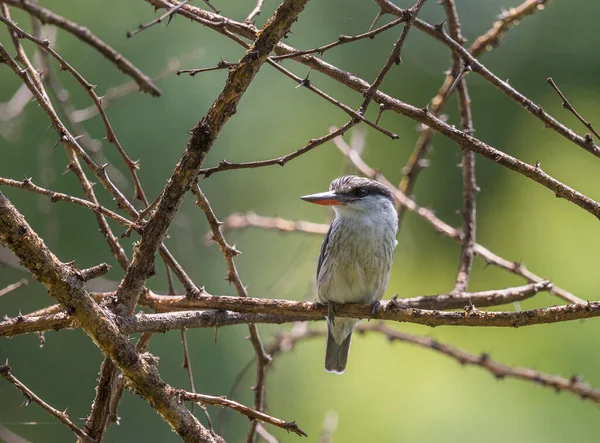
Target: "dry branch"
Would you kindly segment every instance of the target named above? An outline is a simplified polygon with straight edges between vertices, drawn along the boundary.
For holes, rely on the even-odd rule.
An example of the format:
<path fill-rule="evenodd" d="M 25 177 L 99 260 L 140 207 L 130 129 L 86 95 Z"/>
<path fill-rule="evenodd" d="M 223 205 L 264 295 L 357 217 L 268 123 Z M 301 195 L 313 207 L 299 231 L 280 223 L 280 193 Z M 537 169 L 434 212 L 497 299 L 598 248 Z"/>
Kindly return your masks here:
<path fill-rule="evenodd" d="M 42 23 L 54 25 L 64 30 L 98 51 L 108 60 L 124 73 L 134 79 L 139 86 L 141 91 L 148 93 L 154 96 L 159 96 L 161 93 L 160 89 L 154 84 L 150 78 L 141 71 L 126 58 L 95 35 L 87 28 L 75 22 L 69 20 L 59 15 L 48 9 L 41 7 L 31 0 L 3 0 L 3 3 L 22 9 L 33 16 L 39 19 Z"/>
<path fill-rule="evenodd" d="M 25 396 L 27 403 L 34 402 L 55 417 L 78 436 L 89 442 L 94 442 L 94 440 L 71 421 L 66 413 L 67 412 L 62 412 L 52 407 L 16 378 L 11 372 L 11 368 L 7 365 L 2 365 L 0 368 L 0 377 L 2 377 L 15 386 L 15 388 L 21 392 Z"/>
<path fill-rule="evenodd" d="M 48 290 L 49 294 L 63 306 L 79 323 L 84 331 L 88 334 L 104 353 L 108 355 L 135 387 L 137 392 L 150 403 L 186 442 L 215 442 L 223 439 L 208 432 L 188 410 L 177 402 L 172 388 L 162 381 L 155 366 L 138 354 L 126 336 L 121 333 L 113 319 L 101 308 L 96 304 L 83 287 L 83 280 L 76 269 L 69 265 L 61 262 L 48 249 L 42 240 L 31 228 L 23 217 L 1 192 L 0 195 L 0 241 L 9 248 L 20 259 L 22 263 Z"/>

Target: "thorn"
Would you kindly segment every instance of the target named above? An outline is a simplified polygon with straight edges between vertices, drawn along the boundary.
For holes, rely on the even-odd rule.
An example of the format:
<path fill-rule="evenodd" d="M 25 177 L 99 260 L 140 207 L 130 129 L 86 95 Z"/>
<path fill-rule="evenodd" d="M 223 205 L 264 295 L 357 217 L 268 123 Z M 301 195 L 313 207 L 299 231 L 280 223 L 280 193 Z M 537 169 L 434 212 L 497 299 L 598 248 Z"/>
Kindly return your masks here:
<path fill-rule="evenodd" d="M 304 86 L 305 87 L 309 87 L 311 84 L 309 79 L 310 71 L 309 71 L 306 76 L 298 85 L 295 89 L 297 89 Z"/>
<path fill-rule="evenodd" d="M 441 23 L 434 25 L 434 29 L 438 32 L 439 32 L 443 34 L 445 33 L 444 26 L 447 20 L 445 18 Z"/>

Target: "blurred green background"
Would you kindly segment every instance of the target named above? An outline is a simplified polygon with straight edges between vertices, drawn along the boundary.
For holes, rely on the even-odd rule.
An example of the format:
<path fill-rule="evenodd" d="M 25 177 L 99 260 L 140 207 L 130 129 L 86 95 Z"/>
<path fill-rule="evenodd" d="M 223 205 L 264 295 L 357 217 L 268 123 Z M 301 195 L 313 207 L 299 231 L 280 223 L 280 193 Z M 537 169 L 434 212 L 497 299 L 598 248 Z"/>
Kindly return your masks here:
<path fill-rule="evenodd" d="M 324 340 L 309 340 L 276 360 L 268 378 L 268 411 L 279 418 L 296 421 L 316 442 L 327 413 L 334 410 L 339 416 L 335 442 L 469 442 L 596 441 L 600 426 L 597 406 L 573 396 L 515 380 L 496 381 L 489 373 L 461 365 L 435 353 L 373 335 L 355 337 L 347 372 L 341 377 L 323 371 Z M 506 259 L 525 262 L 529 269 L 585 299 L 598 299 L 597 251 L 600 247 L 597 219 L 527 179 L 478 156 L 478 241 Z M 545 80 L 551 75 L 582 114 L 597 123 L 600 67 L 596 26 L 600 3 L 554 1 L 508 33 L 501 46 L 481 58 L 485 65 L 581 135 L 585 129 L 566 112 Z M 348 120 L 344 113 L 265 65 L 216 143 L 204 165 L 213 165 L 224 158 L 230 161 L 265 159 L 290 152 Z M 141 160 L 140 177 L 150 200 L 159 193 L 185 147 L 189 129 L 200 119 L 224 85 L 226 73 L 218 70 L 193 77 L 172 75 L 160 81 L 162 98 L 133 93 L 115 102 L 107 113 L 130 157 Z M 234 62 L 244 53 L 239 45 L 208 29 L 177 16 L 169 26 L 158 25 L 128 41 L 124 33 L 155 18 L 154 9 L 143 1 L 90 0 L 83 3 L 56 0 L 39 3 L 88 27 L 150 75 L 157 75 L 169 62 L 180 58 L 182 68 L 214 66 L 221 58 Z M 435 329 L 396 323 L 398 329 L 426 335 L 475 353 L 486 352 L 501 363 L 530 367 L 553 374 L 581 375 L 584 380 L 600 387 L 599 321 L 587 321 L 512 329 L 440 327 Z M 285 166 L 220 173 L 200 182 L 218 217 L 251 210 L 263 215 L 328 222 L 330 212 L 301 202 L 298 196 L 323 190 L 344 170 L 344 157 L 329 143 Z M 598 160 L 553 132 L 473 73 L 468 77 L 478 138 L 529 163 L 540 161 L 544 170 L 598 201 Z M 9 359 L 15 375 L 49 403 L 67 412 L 82 427 L 92 401 L 102 354 L 81 331 L 48 332 L 42 349 L 35 334 L 0 340 L 0 362 Z M 236 261 L 251 296 L 303 300 L 313 279 L 320 238 L 250 229 L 226 235 L 244 253 Z M 34 183 L 81 197 L 82 193 L 74 174 L 62 174 L 68 160 L 38 105 L 32 103 L 16 121 L 0 123 L 0 177 L 33 179 Z M 82 268 L 105 262 L 115 265 L 107 278 L 117 282 L 123 275 L 98 230 L 92 213 L 20 190 L 1 188 L 63 262 L 75 259 Z M 459 243 L 436 234 L 430 225 L 409 212 L 400 236 L 396 262 L 386 297 L 434 294 L 452 289 L 458 263 Z M 237 374 L 254 355 L 244 326 L 220 329 L 216 345 L 213 330 L 190 330 L 188 336 L 197 391 L 213 395 L 228 395 Z M 415 106 L 424 106 L 435 94 L 451 61 L 448 49 L 415 29 L 409 36 L 403 52 L 404 64 L 393 68 L 381 89 Z M 168 246 L 197 283 L 213 294 L 235 294 L 224 280 L 226 269 L 217 246 L 204 243 L 207 223 L 189 196 L 169 232 Z M 334 41 L 339 33 L 350 35 L 366 32 L 378 10 L 372 1 L 311 1 L 286 42 L 302 50 Z M 434 208 L 442 219 L 459 226 L 461 201 L 460 152 L 454 144 L 436 136 L 431 161 L 415 188 L 418 203 Z M 23 397 L 8 383 L 0 381 L 0 424 L 35 442 L 69 441 L 72 435 L 36 405 L 23 407 Z M 395 183 L 418 136 L 416 122 L 388 112 L 380 123 L 401 136 L 394 142 L 367 128 L 365 160 Z M 126 392 L 120 409 L 121 425 L 109 427 L 106 442 L 179 440 L 142 399 Z M 396 28 L 375 38 L 327 51 L 323 59 L 372 82 L 401 30 Z M 129 80 L 103 58 L 66 33 L 58 31 L 57 48 L 101 93 Z M 32 284 L 0 299 L 0 315 L 15 316 L 52 304 L 43 287 L 21 270 L 0 264 L 0 288 L 25 276 Z M 517 0 L 457 0 L 465 37 L 471 41 L 491 27 L 501 10 L 519 4 Z M 178 331 L 155 335 L 149 349 L 160 358 L 160 374 L 173 386 L 188 387 Z M 480 290 L 522 284 L 524 280 L 476 260 L 469 289 Z M 230 441 L 243 441 L 249 421 L 235 413 L 210 409 L 218 431 Z M 362 97 L 313 71 L 313 84 L 356 109 Z M 243 21 L 255 1 L 213 1 L 227 16 Z M 0 66 L 0 101 L 8 101 L 20 84 L 7 66 Z M 77 107 L 88 107 L 91 101 L 66 73 L 59 74 Z M 254 368 L 244 378 L 234 398 L 251 405 Z M 433 24 L 442 21 L 443 9 L 432 0 L 423 7 L 422 17 Z M 543 293 L 521 304 L 530 309 L 562 302 Z M 162 266 L 148 285 L 159 292 L 168 290 Z M 103 155 L 120 170 L 125 170 L 113 147 L 103 142 Z M 84 125 L 99 140 L 105 135 L 98 116 Z M 261 27 L 279 3 L 267 0 L 257 24 Z M 290 326 L 259 326 L 264 341 Z M 300 76 L 308 74 L 308 68 L 287 60 L 284 65 Z M 447 107 L 450 123 L 458 124 L 454 98 Z M 95 190 L 103 203 L 114 209 L 114 203 L 98 185 Z M 283 442 L 298 438 L 268 427 Z M 13 18 L 28 27 L 28 17 L 15 10 Z M 0 30 L 0 42 L 13 51 L 5 30 Z M 132 197 L 132 188 L 125 178 L 124 191 Z M 397 1 L 407 8 L 413 1 Z"/>

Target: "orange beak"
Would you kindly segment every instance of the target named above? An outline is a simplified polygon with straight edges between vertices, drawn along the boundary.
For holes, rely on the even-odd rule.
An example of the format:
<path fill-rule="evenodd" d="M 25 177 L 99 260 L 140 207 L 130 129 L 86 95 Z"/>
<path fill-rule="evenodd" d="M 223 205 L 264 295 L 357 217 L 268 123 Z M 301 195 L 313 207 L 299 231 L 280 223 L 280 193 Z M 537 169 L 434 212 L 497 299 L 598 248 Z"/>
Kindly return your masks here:
<path fill-rule="evenodd" d="M 334 206 L 338 205 L 343 204 L 341 198 L 332 191 L 327 191 L 329 192 L 324 192 L 310 195 L 302 196 L 301 199 L 308 202 L 321 205 Z"/>

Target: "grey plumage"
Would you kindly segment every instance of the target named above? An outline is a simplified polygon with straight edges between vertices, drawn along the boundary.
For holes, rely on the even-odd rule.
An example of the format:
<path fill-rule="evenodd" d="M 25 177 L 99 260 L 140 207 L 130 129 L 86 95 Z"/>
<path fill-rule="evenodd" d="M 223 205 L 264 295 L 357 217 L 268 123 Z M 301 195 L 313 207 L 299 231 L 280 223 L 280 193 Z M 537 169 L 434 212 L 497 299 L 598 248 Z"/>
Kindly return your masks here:
<path fill-rule="evenodd" d="M 369 304 L 380 301 L 386 291 L 395 252 L 397 228 L 397 215 L 393 203 L 393 197 L 389 189 L 377 182 L 356 176 L 345 176 L 335 180 L 330 184 L 330 192 L 303 197 L 307 201 L 333 206 L 336 216 L 322 245 L 317 268 L 317 285 L 318 301 L 322 303 L 358 303 Z M 326 370 L 342 374 L 346 366 L 352 332 L 359 320 L 347 318 L 327 319 L 328 333 L 325 363 Z"/>

